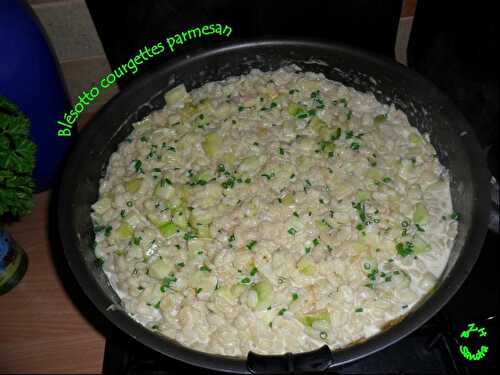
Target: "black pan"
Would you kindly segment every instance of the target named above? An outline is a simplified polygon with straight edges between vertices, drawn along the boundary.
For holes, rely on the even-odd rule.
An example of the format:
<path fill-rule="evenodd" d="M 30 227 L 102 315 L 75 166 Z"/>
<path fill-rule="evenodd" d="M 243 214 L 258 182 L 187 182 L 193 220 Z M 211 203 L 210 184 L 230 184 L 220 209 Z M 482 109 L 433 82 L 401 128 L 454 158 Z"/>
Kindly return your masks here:
<path fill-rule="evenodd" d="M 392 61 L 349 47 L 310 41 L 288 40 L 267 40 L 232 44 L 173 61 L 142 77 L 115 97 L 97 114 L 80 135 L 66 165 L 61 185 L 58 210 L 60 235 L 68 262 L 80 285 L 102 314 L 122 330 L 145 345 L 170 357 L 195 365 L 220 371 L 243 373 L 275 373 L 322 369 L 341 365 L 361 358 L 391 345 L 418 328 L 440 310 L 460 287 L 471 270 L 480 252 L 488 225 L 489 205 L 489 176 L 481 150 L 469 124 L 452 103 L 432 84 L 414 72 Z M 161 94 L 180 83 L 184 83 L 189 91 L 208 82 L 247 73 L 253 68 L 269 71 L 294 63 L 306 71 L 321 72 L 327 77 L 364 92 L 371 91 L 382 103 L 393 103 L 407 114 L 411 124 L 423 132 L 428 132 L 442 164 L 450 170 L 453 209 L 461 214 L 457 237 L 447 265 L 433 292 L 408 313 L 399 323 L 367 340 L 344 349 L 332 352 L 326 346 L 316 351 L 297 355 L 259 356 L 250 353 L 247 359 L 208 354 L 187 348 L 174 341 L 147 330 L 120 309 L 120 299 L 111 288 L 92 251 L 93 233 L 89 207 L 97 200 L 99 181 L 110 156 L 132 130 L 131 125 L 165 104 Z"/>

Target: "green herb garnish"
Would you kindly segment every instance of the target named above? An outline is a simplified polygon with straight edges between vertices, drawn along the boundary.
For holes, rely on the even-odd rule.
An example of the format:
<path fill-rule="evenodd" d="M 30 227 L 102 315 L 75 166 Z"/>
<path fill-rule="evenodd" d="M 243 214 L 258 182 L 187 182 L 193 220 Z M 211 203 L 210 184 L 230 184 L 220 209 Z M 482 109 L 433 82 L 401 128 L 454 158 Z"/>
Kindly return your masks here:
<path fill-rule="evenodd" d="M 143 169 L 142 168 L 142 161 L 137 159 L 133 161 L 133 165 L 136 173 L 144 173 Z"/>
<path fill-rule="evenodd" d="M 16 106 L 4 97 L 0 96 L 0 215 L 9 214 L 16 218 L 27 214 L 31 212 L 33 205 L 33 191 L 35 187 L 32 178 L 32 174 L 35 164 L 35 156 L 36 146 L 30 139 L 29 133 L 30 129 L 30 123 L 28 118 L 18 110 Z"/>
<path fill-rule="evenodd" d="M 248 244 L 247 242 L 246 248 L 249 250 L 253 250 L 253 249 L 257 243 L 257 241 L 253 240 L 251 240 Z"/>
<path fill-rule="evenodd" d="M 206 272 L 210 272 L 212 271 L 208 266 L 204 265 L 200 267 L 199 270 L 202 271 Z"/>
<path fill-rule="evenodd" d="M 171 285 L 177 281 L 177 279 L 176 277 L 172 275 L 163 279 L 162 284 L 160 288 L 160 291 L 164 293 L 166 290 L 171 288 Z"/>
<path fill-rule="evenodd" d="M 414 246 L 412 242 L 406 241 L 408 242 L 402 243 L 401 242 L 396 245 L 396 249 L 398 254 L 403 257 L 405 257 L 411 254 L 414 250 Z"/>
<path fill-rule="evenodd" d="M 196 235 L 194 232 L 186 232 L 183 237 L 185 239 L 183 240 L 189 241 L 198 237 Z"/>
<path fill-rule="evenodd" d="M 268 174 L 261 174 L 261 176 L 267 178 L 265 179 L 270 180 L 276 175 L 274 174 L 276 173 L 272 172 Z"/>

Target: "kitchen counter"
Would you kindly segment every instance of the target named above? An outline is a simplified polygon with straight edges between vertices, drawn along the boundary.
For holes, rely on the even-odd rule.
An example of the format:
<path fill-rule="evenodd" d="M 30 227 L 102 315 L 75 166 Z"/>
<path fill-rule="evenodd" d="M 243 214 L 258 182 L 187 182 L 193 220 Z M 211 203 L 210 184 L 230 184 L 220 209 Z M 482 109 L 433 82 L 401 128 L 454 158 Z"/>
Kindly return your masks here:
<path fill-rule="evenodd" d="M 91 304 L 76 283 L 67 266 L 62 251 L 54 235 L 56 221 L 49 218 L 49 207 L 52 191 L 35 194 L 35 205 L 32 213 L 13 224 L 8 226 L 8 230 L 27 253 L 29 262 L 27 272 L 20 284 L 5 295 L 0 296 L 0 374 L 25 373 L 86 373 L 101 374 L 105 343 L 104 334 L 106 327 L 97 311 Z"/>

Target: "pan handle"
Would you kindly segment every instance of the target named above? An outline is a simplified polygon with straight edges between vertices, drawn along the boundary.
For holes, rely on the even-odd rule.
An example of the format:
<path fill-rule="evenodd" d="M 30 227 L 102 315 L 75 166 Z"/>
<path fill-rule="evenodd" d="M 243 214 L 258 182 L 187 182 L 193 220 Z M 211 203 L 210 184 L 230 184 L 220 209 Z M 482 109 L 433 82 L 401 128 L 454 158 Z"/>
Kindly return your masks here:
<path fill-rule="evenodd" d="M 490 182 L 491 206 L 489 216 L 489 222 L 488 229 L 495 233 L 499 235 L 499 187 L 498 182 L 492 175 Z"/>
<path fill-rule="evenodd" d="M 319 373 L 323 372 L 333 364 L 333 356 L 329 347 L 326 345 L 316 350 L 298 354 L 288 353 L 282 355 L 261 355 L 251 352 L 248 353 L 247 360 L 247 367 L 250 373 L 255 374 L 292 374 L 315 373 Z"/>

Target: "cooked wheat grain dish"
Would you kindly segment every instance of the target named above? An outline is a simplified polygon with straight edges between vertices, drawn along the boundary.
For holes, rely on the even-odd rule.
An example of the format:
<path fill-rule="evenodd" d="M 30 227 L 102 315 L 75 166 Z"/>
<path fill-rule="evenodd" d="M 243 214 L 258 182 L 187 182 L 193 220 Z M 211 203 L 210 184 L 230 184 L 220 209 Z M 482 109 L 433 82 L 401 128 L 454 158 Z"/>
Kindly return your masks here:
<path fill-rule="evenodd" d="M 424 295 L 430 292 L 446 265 L 457 229 L 450 196 L 449 178 L 428 138 L 410 125 L 404 113 L 377 101 L 372 94 L 363 93 L 326 79 L 322 74 L 304 73 L 290 67 L 267 73 L 253 70 L 250 74 L 210 83 L 188 93 L 182 84 L 165 94 L 166 106 L 138 123 L 110 159 L 105 176 L 100 180 L 99 199 L 92 207 L 96 236 L 95 252 L 128 313 L 145 326 L 197 350 L 241 357 L 251 350 L 260 353 L 303 352 L 326 344 L 335 350 L 378 333 L 388 323 L 407 313 Z"/>

